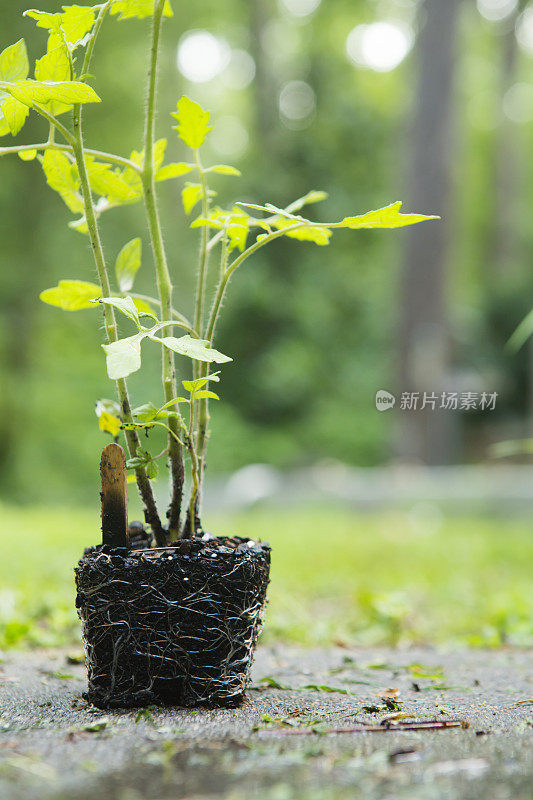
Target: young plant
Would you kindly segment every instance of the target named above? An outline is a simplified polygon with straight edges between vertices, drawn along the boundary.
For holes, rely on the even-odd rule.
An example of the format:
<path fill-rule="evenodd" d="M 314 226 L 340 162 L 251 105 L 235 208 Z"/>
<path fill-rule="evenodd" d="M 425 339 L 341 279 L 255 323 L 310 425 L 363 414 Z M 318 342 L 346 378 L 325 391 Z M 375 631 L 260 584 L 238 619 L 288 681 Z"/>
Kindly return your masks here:
<path fill-rule="evenodd" d="M 213 347 L 217 323 L 228 286 L 236 271 L 256 252 L 281 236 L 326 247 L 335 229 L 396 228 L 435 218 L 417 214 L 401 214 L 401 202 L 335 222 L 316 223 L 299 214 L 304 207 L 327 198 L 324 192 L 312 191 L 285 207 L 238 203 L 227 209 L 214 203 L 215 193 L 209 186 L 210 175 L 239 176 L 239 170 L 225 164 L 205 165 L 200 152 L 211 129 L 209 113 L 187 97 L 181 97 L 172 116 L 177 123 L 173 128 L 191 153 L 187 162 L 165 162 L 166 139 L 155 139 L 156 93 L 161 30 L 164 18 L 173 16 L 168 0 L 110 0 L 94 6 L 65 5 L 56 14 L 32 10 L 24 12 L 48 35 L 45 53 L 35 62 L 32 79 L 23 38 L 0 53 L 0 135 L 17 135 L 31 110 L 43 119 L 49 133 L 41 143 L 0 147 L 0 155 L 17 154 L 22 160 L 38 162 L 50 187 L 58 192 L 74 218 L 68 225 L 76 232 L 89 237 L 99 283 L 62 279 L 56 287 L 42 291 L 41 300 L 65 310 L 102 309 L 107 341 L 104 345 L 109 378 L 115 381 L 118 400 L 99 400 L 96 405 L 100 429 L 116 438 L 123 432 L 129 456 L 128 467 L 134 472 L 145 516 L 160 547 L 175 539 L 193 535 L 201 529 L 200 504 L 209 435 L 209 402 L 219 398 L 209 387 L 219 380 L 218 372 L 210 372 L 210 365 L 232 361 Z M 118 17 L 118 21 L 152 16 L 152 25 L 142 148 L 124 156 L 87 148 L 82 131 L 84 105 L 102 101 L 91 84 L 92 56 L 101 27 L 107 17 Z M 200 245 L 195 299 L 192 321 L 173 305 L 172 284 L 159 216 L 157 183 L 187 177 L 180 194 L 186 216 L 200 210 L 189 226 L 199 231 Z M 144 203 L 155 269 L 155 297 L 133 292 L 136 274 L 141 265 L 141 240 L 138 236 L 125 244 L 115 260 L 116 289 L 111 288 L 110 266 L 103 252 L 98 219 L 114 208 L 138 202 Z M 143 347 L 153 344 L 161 348 L 163 404 L 149 402 L 132 409 L 126 378 L 141 368 Z M 158 459 L 167 458 L 170 475 L 170 500 L 165 524 L 157 509 L 151 483 L 158 474 Z M 164 428 L 168 445 L 155 456 L 141 446 L 139 433 Z M 218 282 L 214 296 L 208 309 L 207 284 L 210 257 L 217 251 Z M 133 332 L 125 338 L 118 338 L 116 311 L 127 319 Z M 191 486 L 189 500 L 183 503 L 186 453 Z M 180 357 L 180 390 L 175 366 L 176 354 Z M 192 376 L 187 376 L 187 362 L 192 362 Z"/>

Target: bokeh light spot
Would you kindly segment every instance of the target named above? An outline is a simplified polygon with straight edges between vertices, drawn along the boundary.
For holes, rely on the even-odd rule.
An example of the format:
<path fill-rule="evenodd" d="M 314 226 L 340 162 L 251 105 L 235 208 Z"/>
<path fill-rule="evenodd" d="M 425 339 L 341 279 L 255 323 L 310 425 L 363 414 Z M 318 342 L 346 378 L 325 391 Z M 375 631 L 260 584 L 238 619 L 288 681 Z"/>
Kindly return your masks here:
<path fill-rule="evenodd" d="M 205 30 L 194 30 L 186 33 L 182 36 L 178 45 L 177 56 L 177 64 L 180 71 L 185 78 L 192 82 L 202 83 L 210 81 L 222 72 L 230 62 L 231 52 L 228 43 Z"/>
<path fill-rule="evenodd" d="M 380 21 L 375 23 L 359 25 L 352 29 L 346 40 L 346 51 L 350 59 L 359 66 L 382 72 L 391 71 L 401 63 L 410 51 L 414 38 L 412 29 L 408 26 L 397 22 Z"/>

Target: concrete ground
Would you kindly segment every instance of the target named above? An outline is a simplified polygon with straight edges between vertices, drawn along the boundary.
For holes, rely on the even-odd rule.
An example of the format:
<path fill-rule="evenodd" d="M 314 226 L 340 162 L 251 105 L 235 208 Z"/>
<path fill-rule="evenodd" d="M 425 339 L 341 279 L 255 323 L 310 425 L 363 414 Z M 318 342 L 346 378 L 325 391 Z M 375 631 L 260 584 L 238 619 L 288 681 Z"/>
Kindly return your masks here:
<path fill-rule="evenodd" d="M 112 800 L 166 800 L 209 798 L 236 800 L 331 800 L 335 798 L 378 800 L 530 800 L 533 796 L 533 652 L 522 650 L 466 650 L 445 652 L 426 648 L 307 651 L 281 645 L 275 648 L 259 648 L 247 703 L 239 710 L 206 711 L 149 709 L 142 712 L 101 712 L 86 705 L 80 698 L 85 685 L 83 664 L 71 663 L 66 652 L 7 653 L 0 667 L 0 796 L 4 800 Z M 389 714 L 388 724 L 430 719 L 467 721 L 469 727 L 438 730 L 402 731 L 384 728 Z M 339 733 L 334 730 L 372 723 L 382 732 Z"/>

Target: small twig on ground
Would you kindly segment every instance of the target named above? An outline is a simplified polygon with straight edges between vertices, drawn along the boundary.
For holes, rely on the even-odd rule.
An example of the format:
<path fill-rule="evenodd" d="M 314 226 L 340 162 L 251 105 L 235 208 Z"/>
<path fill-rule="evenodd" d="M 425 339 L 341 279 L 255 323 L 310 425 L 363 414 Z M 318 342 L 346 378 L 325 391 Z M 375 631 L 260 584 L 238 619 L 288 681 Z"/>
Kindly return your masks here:
<path fill-rule="evenodd" d="M 286 735 L 337 734 L 355 733 L 403 731 L 408 730 L 438 730 L 452 728 L 461 728 L 465 729 L 469 727 L 469 723 L 464 720 L 423 720 L 416 722 L 408 722 L 392 724 L 388 723 L 377 725 L 362 725 L 347 727 L 316 730 L 312 728 L 270 729 L 259 731 L 263 735 L 267 734 Z"/>

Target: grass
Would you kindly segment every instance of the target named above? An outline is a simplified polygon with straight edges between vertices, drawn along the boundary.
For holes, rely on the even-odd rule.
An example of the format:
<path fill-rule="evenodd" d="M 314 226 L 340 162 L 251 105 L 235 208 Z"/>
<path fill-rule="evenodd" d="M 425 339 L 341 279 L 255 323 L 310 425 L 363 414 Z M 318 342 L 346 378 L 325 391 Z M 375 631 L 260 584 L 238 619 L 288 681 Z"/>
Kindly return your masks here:
<path fill-rule="evenodd" d="M 285 640 L 311 645 L 338 642 L 349 644 L 380 644 L 457 642 L 474 645 L 533 645 L 533 540 L 528 519 L 494 520 L 479 518 L 444 518 L 436 525 L 433 515 L 426 520 L 401 512 L 364 515 L 320 508 L 309 511 L 276 511 L 259 509 L 235 516 L 208 520 L 216 533 L 248 535 L 270 541 L 274 549 L 270 597 L 264 641 Z M 0 510 L 9 541 L 0 564 L 0 647 L 51 646 L 80 642 L 75 612 L 72 569 L 84 546 L 97 542 L 99 535 L 98 511 L 43 508 L 22 509 L 2 506 Z"/>

